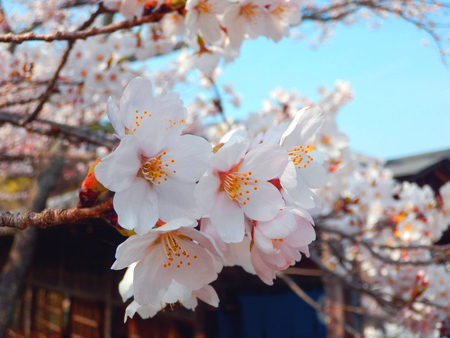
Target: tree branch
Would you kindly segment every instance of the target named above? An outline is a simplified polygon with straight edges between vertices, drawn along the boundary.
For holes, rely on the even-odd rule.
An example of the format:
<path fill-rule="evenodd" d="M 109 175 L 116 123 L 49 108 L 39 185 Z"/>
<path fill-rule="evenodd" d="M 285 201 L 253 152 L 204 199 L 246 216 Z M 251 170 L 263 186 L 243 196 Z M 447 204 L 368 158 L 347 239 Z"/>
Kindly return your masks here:
<path fill-rule="evenodd" d="M 3 123 L 9 123 L 16 126 L 24 128 L 30 132 L 53 137 L 62 136 L 68 140 L 74 142 L 85 142 L 100 146 L 104 146 L 110 149 L 113 149 L 117 143 L 116 139 L 113 136 L 103 132 L 90 130 L 85 128 L 75 127 L 47 120 L 39 119 L 35 119 L 35 123 L 41 123 L 49 126 L 49 129 L 42 128 L 32 123 L 24 126 L 19 122 L 23 119 L 23 115 L 14 113 L 0 112 L 0 125 Z"/>
<path fill-rule="evenodd" d="M 147 23 L 159 21 L 164 15 L 167 12 L 156 11 L 150 15 L 126 20 L 118 23 L 108 25 L 100 28 L 94 27 L 82 31 L 64 32 L 60 31 L 55 33 L 41 34 L 30 33 L 22 34 L 15 34 L 11 33 L 0 35 L 0 42 L 8 42 L 21 43 L 25 41 L 44 41 L 49 42 L 58 40 L 59 41 L 75 41 L 79 39 L 85 39 L 89 37 L 105 34 L 112 33 L 118 30 L 127 29 Z"/>
<path fill-rule="evenodd" d="M 79 208 L 75 207 L 70 209 L 47 209 L 40 213 L 32 212 L 32 211 L 14 214 L 7 211 L 0 212 L 0 227 L 8 227 L 23 230 L 31 226 L 39 228 L 46 228 L 52 226 L 64 224 L 73 223 L 83 219 L 94 218 L 101 218 L 103 213 L 113 209 L 112 196 L 106 200 L 90 208 Z"/>

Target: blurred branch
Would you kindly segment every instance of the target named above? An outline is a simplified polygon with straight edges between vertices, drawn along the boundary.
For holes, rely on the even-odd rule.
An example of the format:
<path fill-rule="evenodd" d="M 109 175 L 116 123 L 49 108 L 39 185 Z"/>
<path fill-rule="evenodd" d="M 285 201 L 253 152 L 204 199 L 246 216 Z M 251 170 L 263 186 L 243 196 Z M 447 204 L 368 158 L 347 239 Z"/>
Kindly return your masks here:
<path fill-rule="evenodd" d="M 60 136 L 72 142 L 85 142 L 100 146 L 104 146 L 110 149 L 114 148 L 117 143 L 115 137 L 103 132 L 90 130 L 85 128 L 71 126 L 54 122 L 49 120 L 37 119 L 30 124 L 24 126 L 20 123 L 24 116 L 16 113 L 0 112 L 0 125 L 3 123 L 9 123 L 16 126 L 25 128 L 27 130 L 34 133 L 55 137 Z M 50 128 L 46 129 L 41 127 L 35 123 L 47 125 Z"/>
<path fill-rule="evenodd" d="M 52 226 L 64 224 L 73 223 L 83 219 L 94 218 L 101 218 L 103 213 L 113 209 L 112 196 L 107 199 L 90 208 L 80 208 L 76 207 L 68 209 L 47 209 L 40 213 L 32 212 L 32 211 L 14 214 L 7 211 L 0 212 L 0 227 L 8 227 L 23 230 L 31 226 L 39 228 L 46 228 Z"/>
<path fill-rule="evenodd" d="M 361 338 L 361 335 L 351 327 L 344 322 L 333 316 L 328 313 L 324 308 L 324 307 L 319 304 L 308 295 L 306 293 L 297 283 L 295 283 L 293 279 L 282 272 L 278 272 L 277 277 L 281 278 L 289 287 L 293 292 L 297 295 L 309 305 L 317 311 L 323 314 L 327 319 L 327 321 L 332 320 L 343 326 L 345 331 L 350 334 L 356 338 Z"/>

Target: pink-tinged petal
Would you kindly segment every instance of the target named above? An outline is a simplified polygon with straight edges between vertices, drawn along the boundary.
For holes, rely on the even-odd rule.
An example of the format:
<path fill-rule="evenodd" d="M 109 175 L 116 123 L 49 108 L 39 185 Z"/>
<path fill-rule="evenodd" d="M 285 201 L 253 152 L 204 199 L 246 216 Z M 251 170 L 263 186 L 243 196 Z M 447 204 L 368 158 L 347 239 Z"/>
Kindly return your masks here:
<path fill-rule="evenodd" d="M 110 190 L 117 192 L 121 191 L 129 187 L 135 178 L 141 167 L 141 155 L 139 150 L 140 144 L 138 139 L 132 136 L 128 136 L 123 138 L 118 147 L 110 154 L 104 158 L 102 160 L 94 169 L 97 180 L 103 185 Z"/>
<path fill-rule="evenodd" d="M 203 218 L 199 221 L 200 225 L 200 231 L 205 234 L 209 235 L 211 237 L 221 253 L 225 252 L 227 250 L 227 246 L 225 242 L 221 239 L 214 227 L 213 227 L 210 219 L 208 218 Z"/>
<path fill-rule="evenodd" d="M 301 208 L 297 207 L 292 208 L 290 207 L 285 209 L 295 215 L 295 219 L 297 220 L 302 218 L 307 220 L 310 224 L 314 225 L 315 224 L 314 220 L 308 211 L 305 210 Z"/>
<path fill-rule="evenodd" d="M 227 172 L 233 167 L 240 163 L 241 159 L 243 159 L 246 152 L 249 146 L 249 141 L 243 141 L 241 142 L 237 142 L 230 145 L 226 144 L 215 154 L 210 158 L 210 163 L 211 167 L 215 168 L 223 172 Z"/>
<path fill-rule="evenodd" d="M 134 235 L 130 237 L 124 242 L 118 246 L 115 256 L 116 260 L 110 269 L 119 270 L 125 268 L 129 266 L 137 261 L 141 260 L 144 255 L 147 249 L 152 243 L 153 241 L 157 239 L 158 235 L 153 233 L 149 233 L 143 236 Z"/>
<path fill-rule="evenodd" d="M 256 249 L 252 249 L 251 252 L 251 258 L 253 266 L 257 274 L 262 281 L 268 285 L 273 285 L 273 281 L 275 278 L 275 271 L 266 265 L 266 264 L 261 258 Z"/>
<path fill-rule="evenodd" d="M 280 250 L 280 256 L 282 256 L 284 261 L 285 261 L 284 265 L 279 264 L 278 266 L 278 270 L 283 270 L 285 269 L 294 262 L 294 250 L 283 242 L 279 242 L 275 244 L 275 247 Z"/>
<path fill-rule="evenodd" d="M 113 127 L 116 132 L 118 138 L 121 139 L 125 136 L 125 126 L 122 120 L 121 121 L 120 110 L 115 104 L 112 98 L 113 97 L 109 97 L 107 101 L 107 115 Z"/>
<path fill-rule="evenodd" d="M 113 202 L 114 208 L 118 215 L 118 222 L 121 227 L 131 230 L 134 229 L 138 235 L 142 235 L 148 232 L 155 224 L 159 218 L 157 195 L 147 180 L 138 176 L 128 188 L 115 194 Z"/>
<path fill-rule="evenodd" d="M 295 231 L 297 224 L 293 214 L 285 210 L 281 210 L 273 219 L 265 222 L 257 222 L 257 228 L 267 237 L 271 239 L 283 239 L 289 236 L 291 232 Z"/>
<path fill-rule="evenodd" d="M 219 192 L 214 206 L 210 212 L 210 217 L 212 224 L 221 238 L 226 243 L 237 243 L 243 240 L 245 233 L 244 213 L 237 202 L 233 202 L 224 191 Z"/>
<path fill-rule="evenodd" d="M 166 167 L 170 176 L 179 181 L 186 182 L 186 183 L 197 182 L 209 168 L 209 158 L 213 155 L 211 144 L 201 137 L 190 135 L 184 135 L 180 137 L 178 142 L 174 148 L 168 151 L 166 155 L 161 156 L 162 165 Z"/>
<path fill-rule="evenodd" d="M 179 230 L 179 233 L 184 235 L 190 238 L 198 243 L 204 248 L 219 259 L 223 258 L 222 257 L 222 254 L 212 237 L 205 233 L 203 233 L 195 229 L 191 228 L 184 228 Z"/>
<path fill-rule="evenodd" d="M 298 249 L 298 250 L 303 253 L 306 257 L 310 257 L 310 253 L 309 248 L 308 246 L 304 246 Z"/>
<path fill-rule="evenodd" d="M 181 105 L 177 104 L 163 107 L 149 116 L 151 114 L 143 114 L 143 119 L 135 120 L 135 123 L 139 123 L 132 130 L 134 134 L 141 142 L 144 156 L 149 157 L 159 156 L 163 151 L 167 151 L 176 147 L 185 124 L 186 109 Z"/>
<path fill-rule="evenodd" d="M 313 226 L 305 219 L 300 219 L 296 217 L 297 223 L 297 229 L 283 242 L 295 249 L 299 250 L 301 247 L 306 246 L 316 239 L 316 234 Z"/>
<path fill-rule="evenodd" d="M 167 222 L 177 218 L 191 218 L 196 219 L 200 217 L 194 196 L 195 183 L 185 183 L 176 181 L 169 178 L 160 184 L 156 184 L 152 187 L 156 192 L 158 197 L 159 213 L 159 217 L 162 221 Z"/>
<path fill-rule="evenodd" d="M 200 299 L 210 305 L 216 307 L 218 307 L 219 303 L 219 299 L 217 294 L 213 287 L 209 285 L 205 285 L 204 287 L 198 290 L 192 291 L 192 295 Z"/>
<path fill-rule="evenodd" d="M 245 201 L 241 204 L 244 212 L 249 218 L 260 221 L 268 221 L 274 218 L 277 214 L 285 205 L 280 193 L 278 189 L 273 185 L 267 182 L 261 182 L 255 183 L 249 180 L 249 184 L 244 186 L 241 188 L 243 193 L 242 201 Z"/>
<path fill-rule="evenodd" d="M 268 181 L 281 175 L 284 171 L 289 160 L 288 154 L 284 148 L 278 145 L 271 143 L 262 143 L 257 146 L 246 154 L 239 171 L 245 173 L 252 172 L 254 177 L 259 179 Z"/>
<path fill-rule="evenodd" d="M 167 268 L 164 268 L 163 256 L 161 244 L 157 245 L 145 255 L 143 259 L 139 261 L 135 268 L 134 275 L 134 299 L 140 304 L 159 304 L 167 290 L 172 280 L 172 277 Z"/>
<path fill-rule="evenodd" d="M 324 118 L 321 109 L 317 107 L 311 109 L 307 109 L 310 107 L 306 107 L 299 111 L 283 135 L 280 141 L 280 144 L 287 148 L 301 145 L 305 146 L 311 143 L 316 134 L 322 126 L 324 122 Z"/>
<path fill-rule="evenodd" d="M 201 215 L 205 215 L 210 212 L 214 205 L 216 201 L 219 189 L 221 182 L 216 170 L 211 168 L 205 173 L 198 183 L 195 189 L 194 195 L 198 205 Z"/>
<path fill-rule="evenodd" d="M 186 256 L 177 257 L 171 262 L 171 266 L 166 269 L 171 272 L 174 280 L 192 290 L 197 290 L 201 288 L 205 285 L 217 279 L 217 274 L 215 270 L 213 259 L 207 251 L 199 245 L 190 240 L 180 240 L 179 243 L 182 248 L 186 253 Z"/>
<path fill-rule="evenodd" d="M 251 260 L 250 253 L 250 248 L 251 240 L 249 236 L 244 236 L 243 241 L 238 243 L 231 243 L 227 244 L 227 250 L 224 254 L 225 260 L 224 266 L 240 266 L 247 272 L 251 274 L 257 274 L 253 267 Z"/>
<path fill-rule="evenodd" d="M 279 250 L 274 249 L 273 245 L 272 240 L 265 236 L 258 228 L 259 227 L 255 227 L 253 231 L 253 236 L 254 244 L 260 253 L 271 254 L 275 254 L 279 252 Z"/>

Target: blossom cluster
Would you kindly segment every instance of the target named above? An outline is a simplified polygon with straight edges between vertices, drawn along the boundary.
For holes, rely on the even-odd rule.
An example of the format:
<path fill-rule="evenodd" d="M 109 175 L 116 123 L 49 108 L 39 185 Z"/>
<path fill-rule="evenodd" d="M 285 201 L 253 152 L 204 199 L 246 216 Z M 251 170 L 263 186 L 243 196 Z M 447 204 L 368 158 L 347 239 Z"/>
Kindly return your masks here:
<path fill-rule="evenodd" d="M 304 255 L 309 255 L 308 245 L 315 239 L 314 222 L 307 210 L 315 208 L 319 202 L 313 191 L 326 183 L 326 174 L 321 153 L 310 144 L 325 121 L 319 108 L 300 110 L 291 122 L 286 121 L 263 134 L 253 137 L 232 131 L 213 149 L 212 145 L 202 137 L 183 133 L 187 112 L 177 93 L 169 93 L 153 98 L 151 81 L 138 77 L 128 84 L 117 108 L 111 97 L 107 104 L 107 112 L 120 143 L 114 151 L 102 159 L 95 168 L 96 179 L 108 189 L 115 192 L 113 203 L 120 227 L 136 232 L 118 247 L 113 269 L 129 269 L 121 287 L 124 299 L 134 296 L 134 300 L 127 310 L 128 316 L 137 312 L 145 317 L 152 316 L 167 303 L 181 303 L 192 309 L 198 298 L 217 306 L 217 295 L 209 284 L 216 279 L 223 266 L 241 265 L 248 272 L 256 274 L 267 284 L 271 285 L 278 272 L 296 263 Z"/>

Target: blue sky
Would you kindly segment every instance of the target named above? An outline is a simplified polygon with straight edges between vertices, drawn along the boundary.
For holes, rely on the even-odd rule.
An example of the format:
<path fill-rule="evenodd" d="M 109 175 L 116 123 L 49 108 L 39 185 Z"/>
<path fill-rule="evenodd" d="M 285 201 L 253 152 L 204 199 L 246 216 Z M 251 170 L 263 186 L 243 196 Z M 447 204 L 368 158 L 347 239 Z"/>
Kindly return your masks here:
<path fill-rule="evenodd" d="M 220 80 L 224 84 L 229 82 L 233 83 L 235 90 L 244 96 L 242 108 L 235 110 L 227 105 L 227 112 L 233 116 L 241 116 L 261 108 L 261 102 L 274 87 L 279 86 L 285 89 L 295 89 L 307 96 L 317 98 L 317 87 L 322 86 L 332 88 L 336 80 L 345 80 L 350 82 L 355 94 L 354 100 L 340 111 L 337 124 L 349 135 L 351 148 L 362 153 L 387 159 L 442 149 L 450 148 L 450 67 L 443 64 L 433 41 L 426 48 L 421 45 L 421 40 L 425 38 L 429 40 L 428 36 L 411 25 L 397 20 L 388 20 L 377 30 L 366 29 L 366 23 L 360 23 L 350 27 L 340 26 L 328 45 L 323 45 L 317 50 L 311 50 L 306 42 L 296 42 L 286 39 L 277 44 L 262 38 L 244 43 L 241 55 L 235 62 L 224 67 L 224 73 Z"/>

